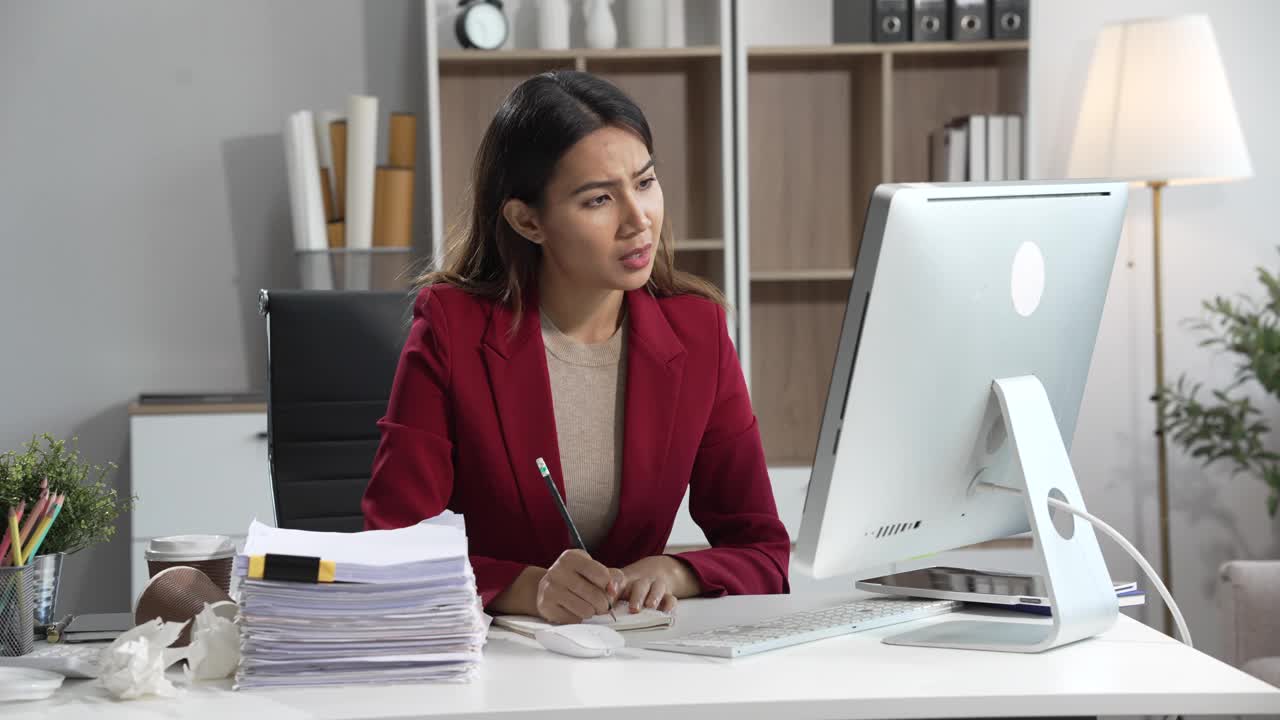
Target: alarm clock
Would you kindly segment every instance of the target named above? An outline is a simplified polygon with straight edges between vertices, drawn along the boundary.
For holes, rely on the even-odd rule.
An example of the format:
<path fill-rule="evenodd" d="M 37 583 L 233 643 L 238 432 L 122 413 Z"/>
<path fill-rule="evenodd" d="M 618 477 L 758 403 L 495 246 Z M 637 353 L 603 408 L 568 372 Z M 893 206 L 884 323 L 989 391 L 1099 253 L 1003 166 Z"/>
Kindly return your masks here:
<path fill-rule="evenodd" d="M 509 23 L 502 9 L 501 0 L 460 0 L 458 13 L 455 25 L 455 32 L 462 47 L 473 49 L 492 50 L 500 48 L 506 41 L 509 29 Z"/>

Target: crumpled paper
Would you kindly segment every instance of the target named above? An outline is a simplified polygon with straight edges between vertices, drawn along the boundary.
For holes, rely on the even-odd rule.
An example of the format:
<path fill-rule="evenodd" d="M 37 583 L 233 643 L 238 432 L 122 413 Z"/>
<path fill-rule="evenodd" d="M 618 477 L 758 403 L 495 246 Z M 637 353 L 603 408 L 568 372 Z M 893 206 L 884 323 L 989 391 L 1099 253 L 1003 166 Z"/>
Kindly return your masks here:
<path fill-rule="evenodd" d="M 186 658 L 188 662 L 186 671 L 187 682 L 220 679 L 233 674 L 240 660 L 240 642 L 239 631 L 233 620 L 238 609 L 234 603 L 225 601 L 206 606 L 193 620 L 191 639 Z"/>
<path fill-rule="evenodd" d="M 123 633 L 99 655 L 99 676 L 108 692 L 118 699 L 130 700 L 148 695 L 173 696 L 179 691 L 165 676 L 165 669 L 185 654 L 184 649 L 169 649 L 187 623 L 164 622 L 157 618 Z"/>
<path fill-rule="evenodd" d="M 192 631 L 189 646 L 182 648 L 170 648 L 189 622 L 165 622 L 157 618 L 142 624 L 124 633 L 99 655 L 100 678 L 106 690 L 118 699 L 129 700 L 151 695 L 171 697 L 180 691 L 166 676 L 166 668 L 186 658 L 188 666 L 184 671 L 188 682 L 224 678 L 233 673 L 240 659 L 239 634 L 233 620 L 238 609 L 233 602 L 221 602 L 206 606 L 192 621 Z"/>

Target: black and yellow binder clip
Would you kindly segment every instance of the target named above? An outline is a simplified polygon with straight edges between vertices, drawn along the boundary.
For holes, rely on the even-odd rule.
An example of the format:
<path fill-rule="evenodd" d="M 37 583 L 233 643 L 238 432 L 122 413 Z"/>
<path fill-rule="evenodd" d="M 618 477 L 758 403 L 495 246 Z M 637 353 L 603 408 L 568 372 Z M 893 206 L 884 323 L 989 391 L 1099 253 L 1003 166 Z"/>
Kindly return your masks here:
<path fill-rule="evenodd" d="M 333 583 L 335 578 L 335 562 L 315 557 L 275 554 L 249 556 L 248 579 L 312 583 Z"/>

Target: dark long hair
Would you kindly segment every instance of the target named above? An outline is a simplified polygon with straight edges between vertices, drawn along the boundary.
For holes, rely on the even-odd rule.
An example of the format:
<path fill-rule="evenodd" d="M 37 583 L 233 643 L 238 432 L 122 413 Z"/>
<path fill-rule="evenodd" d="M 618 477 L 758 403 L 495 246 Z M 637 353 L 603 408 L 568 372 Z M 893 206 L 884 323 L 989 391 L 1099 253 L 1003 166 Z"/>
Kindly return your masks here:
<path fill-rule="evenodd" d="M 517 323 L 523 311 L 523 291 L 535 282 L 542 251 L 540 246 L 523 238 L 507 222 L 501 210 L 507 199 L 518 199 L 533 207 L 539 206 L 558 160 L 577 142 L 597 129 L 612 126 L 634 132 L 644 143 L 651 156 L 655 153 L 651 130 L 640 108 L 614 84 L 585 72 L 557 71 L 539 74 L 519 84 L 502 103 L 488 127 L 476 156 L 470 190 L 470 209 L 452 231 L 443 269 L 425 271 L 417 280 L 417 287 L 443 282 L 513 307 Z M 650 292 L 659 297 L 690 293 L 724 305 L 724 297 L 714 285 L 694 275 L 675 270 L 670 224 L 664 217 L 649 285 Z"/>

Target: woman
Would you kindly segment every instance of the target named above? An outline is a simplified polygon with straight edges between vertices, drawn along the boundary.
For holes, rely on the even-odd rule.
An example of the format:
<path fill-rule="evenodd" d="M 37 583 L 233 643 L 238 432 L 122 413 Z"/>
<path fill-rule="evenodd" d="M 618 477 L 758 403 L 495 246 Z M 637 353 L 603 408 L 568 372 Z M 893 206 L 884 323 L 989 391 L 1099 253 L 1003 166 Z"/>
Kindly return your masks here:
<path fill-rule="evenodd" d="M 613 85 L 588 73 L 556 72 L 532 77 L 514 90 L 494 116 L 477 154 L 468 227 L 451 249 L 446 271 L 425 274 L 414 308 L 414 321 L 400 360 L 363 509 L 368 529 L 407 526 L 449 508 L 464 515 L 478 591 L 490 612 L 536 615 L 557 623 L 579 622 L 625 599 L 633 612 L 647 606 L 669 611 L 685 596 L 788 592 L 789 537 L 778 519 L 753 410 L 728 332 L 721 297 L 712 285 L 675 270 L 649 125 L 638 107 Z M 662 554 L 686 488 L 692 514 L 713 547 L 675 555 Z M 544 458 L 590 553 L 572 549 L 570 536 L 535 462 Z"/>

